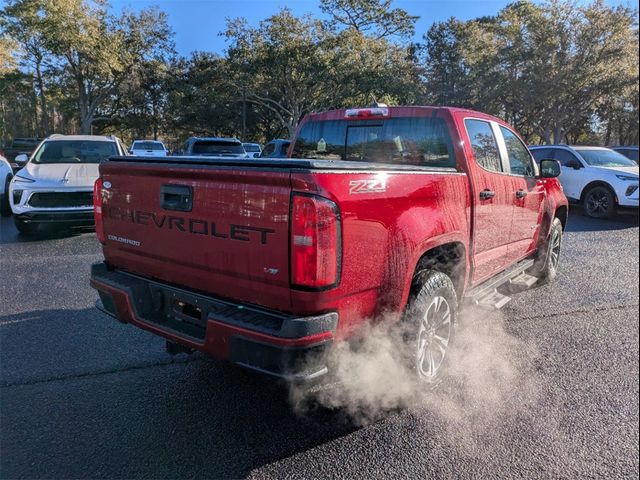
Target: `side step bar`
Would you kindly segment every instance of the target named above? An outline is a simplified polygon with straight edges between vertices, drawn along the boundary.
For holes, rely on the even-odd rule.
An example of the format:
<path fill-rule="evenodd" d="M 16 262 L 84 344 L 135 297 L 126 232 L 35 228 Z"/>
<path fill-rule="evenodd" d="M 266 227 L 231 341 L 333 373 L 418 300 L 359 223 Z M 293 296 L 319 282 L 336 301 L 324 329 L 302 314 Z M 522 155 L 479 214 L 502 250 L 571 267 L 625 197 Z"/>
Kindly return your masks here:
<path fill-rule="evenodd" d="M 528 259 L 522 261 L 494 277 L 470 290 L 465 296 L 463 301 L 472 305 L 488 306 L 500 309 L 506 305 L 512 298 L 499 292 L 498 288 L 507 285 L 516 289 L 524 289 L 529 288 L 537 282 L 538 278 L 527 274 L 526 271 L 534 265 L 534 259 Z"/>

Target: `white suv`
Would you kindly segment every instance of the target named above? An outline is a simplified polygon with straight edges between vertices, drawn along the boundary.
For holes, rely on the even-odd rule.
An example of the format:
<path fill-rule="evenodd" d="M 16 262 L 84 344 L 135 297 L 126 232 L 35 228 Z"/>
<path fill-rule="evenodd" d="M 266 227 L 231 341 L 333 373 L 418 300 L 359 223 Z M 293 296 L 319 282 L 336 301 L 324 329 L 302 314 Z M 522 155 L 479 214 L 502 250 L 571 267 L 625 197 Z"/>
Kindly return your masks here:
<path fill-rule="evenodd" d="M 582 204 L 587 215 L 594 218 L 600 218 L 611 217 L 619 208 L 628 208 L 637 210 L 639 206 L 639 168 L 637 164 L 619 153 L 605 147 L 552 145 L 530 147 L 531 152 L 538 163 L 544 159 L 553 159 L 559 161 L 562 167 L 562 172 L 559 178 L 565 194 L 569 200 Z"/>
<path fill-rule="evenodd" d="M 68 226 L 89 227 L 94 224 L 93 211 L 93 186 L 99 174 L 98 169 L 99 163 L 114 155 L 126 155 L 126 150 L 117 138 L 110 136 L 75 136 L 53 135 L 43 141 L 28 159 L 26 155 L 20 155 L 14 160 L 19 164 L 25 164 L 24 168 L 17 172 L 10 184 L 10 201 L 16 227 L 23 234 L 34 234 L 39 231 L 39 227 L 46 224 Z"/>

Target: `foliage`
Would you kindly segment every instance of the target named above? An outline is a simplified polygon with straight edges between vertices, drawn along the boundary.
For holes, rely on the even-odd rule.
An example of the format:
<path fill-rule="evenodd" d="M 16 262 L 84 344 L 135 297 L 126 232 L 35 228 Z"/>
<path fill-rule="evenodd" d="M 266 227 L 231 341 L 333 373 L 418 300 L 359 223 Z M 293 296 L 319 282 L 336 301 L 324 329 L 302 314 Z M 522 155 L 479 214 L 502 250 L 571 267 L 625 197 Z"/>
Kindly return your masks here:
<path fill-rule="evenodd" d="M 395 104 L 437 104 L 473 108 L 500 116 L 516 127 L 529 142 L 638 143 L 638 34 L 637 11 L 626 7 L 612 7 L 599 0 L 589 4 L 555 0 L 542 4 L 517 0 L 493 16 L 464 21 L 453 18 L 432 25 L 419 44 L 407 43 L 414 33 L 416 17 L 392 5 L 392 0 L 318 0 L 325 20 L 312 16 L 297 17 L 286 7 L 253 27 L 242 18 L 229 20 L 224 32 L 229 48 L 223 55 L 199 51 L 186 58 L 174 56 L 172 33 L 163 12 L 155 8 L 114 13 L 103 0 L 8 0 L 0 15 L 0 137 L 43 135 L 53 132 L 114 132 L 127 140 L 160 136 L 176 147 L 189 135 L 228 135 L 263 141 L 279 136 L 291 136 L 304 114 L 331 108 L 368 105 L 374 100 Z"/>
<path fill-rule="evenodd" d="M 425 36 L 426 48 L 425 62 L 430 98 L 441 103 L 456 104 L 489 112 L 503 117 L 533 140 L 563 142 L 568 134 L 577 139 L 576 133 L 591 129 L 595 120 L 606 123 L 620 116 L 621 104 L 633 110 L 630 100 L 638 90 L 638 30 L 634 11 L 625 7 L 608 7 L 601 0 L 585 6 L 577 6 L 572 2 L 555 1 L 539 6 L 522 0 L 506 7 L 495 17 L 462 22 L 454 19 L 433 25 Z M 631 140 L 634 134 L 621 135 Z M 628 124 L 626 129 L 633 129 L 634 125 Z"/>

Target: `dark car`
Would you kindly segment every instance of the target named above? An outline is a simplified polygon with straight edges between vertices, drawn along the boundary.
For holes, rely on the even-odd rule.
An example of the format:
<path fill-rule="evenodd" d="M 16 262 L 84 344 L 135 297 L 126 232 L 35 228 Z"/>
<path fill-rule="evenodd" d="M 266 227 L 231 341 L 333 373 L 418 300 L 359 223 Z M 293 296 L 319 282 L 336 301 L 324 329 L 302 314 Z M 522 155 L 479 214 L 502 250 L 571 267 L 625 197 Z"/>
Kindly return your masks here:
<path fill-rule="evenodd" d="M 290 140 L 282 139 L 275 139 L 268 142 L 265 146 L 260 155 L 260 158 L 286 158 L 288 149 L 291 143 Z"/>
<path fill-rule="evenodd" d="M 613 146 L 615 147 L 608 147 L 616 151 L 621 154 L 638 164 L 639 162 L 639 146 Z"/>
<path fill-rule="evenodd" d="M 14 172 L 21 168 L 24 165 L 19 165 L 14 162 L 16 156 L 23 154 L 30 156 L 43 139 L 41 138 L 14 138 L 9 144 L 5 146 L 0 154 L 4 153 L 4 156 L 11 165 Z"/>

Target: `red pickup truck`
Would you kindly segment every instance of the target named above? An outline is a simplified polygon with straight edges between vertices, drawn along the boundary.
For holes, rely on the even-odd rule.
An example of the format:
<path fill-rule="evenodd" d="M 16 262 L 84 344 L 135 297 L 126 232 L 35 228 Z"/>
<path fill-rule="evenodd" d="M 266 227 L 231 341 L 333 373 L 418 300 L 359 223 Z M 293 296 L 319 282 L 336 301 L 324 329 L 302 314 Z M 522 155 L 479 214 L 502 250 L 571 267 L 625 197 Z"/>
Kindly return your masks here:
<path fill-rule="evenodd" d="M 537 165 L 519 136 L 500 119 L 477 112 L 457 108 L 376 106 L 369 108 L 336 110 L 307 116 L 300 125 L 286 159 L 246 159 L 187 157 L 116 157 L 101 165 L 94 195 L 97 236 L 102 244 L 105 260 L 92 266 L 91 285 L 99 291 L 102 309 L 116 318 L 166 338 L 169 353 L 197 350 L 288 381 L 307 381 L 327 374 L 326 355 L 333 342 L 346 339 L 366 322 L 382 317 L 403 322 L 411 333 L 405 345 L 420 382 L 435 383 L 446 369 L 447 353 L 454 338 L 457 310 L 463 302 L 500 307 L 509 300 L 501 286 L 510 285 L 525 288 L 554 279 L 557 271 L 563 230 L 567 219 L 567 201 L 557 180 L 560 165 L 552 159 Z"/>

